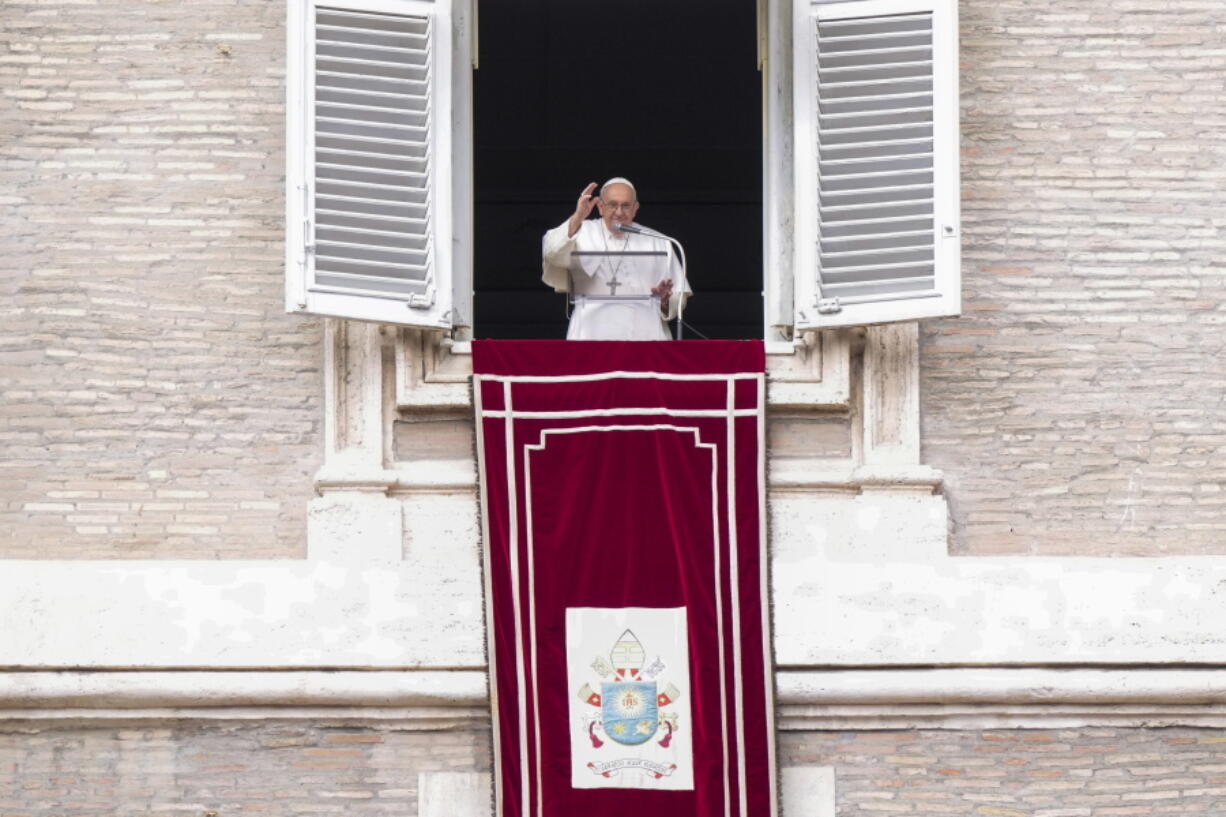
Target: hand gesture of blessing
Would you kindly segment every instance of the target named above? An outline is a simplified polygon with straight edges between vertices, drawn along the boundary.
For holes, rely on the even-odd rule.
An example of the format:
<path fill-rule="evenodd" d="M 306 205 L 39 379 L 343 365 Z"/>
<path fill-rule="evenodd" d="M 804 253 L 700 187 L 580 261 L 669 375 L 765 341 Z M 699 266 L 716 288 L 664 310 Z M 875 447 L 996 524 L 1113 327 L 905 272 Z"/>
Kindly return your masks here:
<path fill-rule="evenodd" d="M 576 208 L 569 221 L 569 228 L 568 237 L 573 237 L 578 231 L 583 221 L 588 217 L 599 198 L 595 193 L 597 182 L 592 182 L 585 187 L 577 202 Z"/>

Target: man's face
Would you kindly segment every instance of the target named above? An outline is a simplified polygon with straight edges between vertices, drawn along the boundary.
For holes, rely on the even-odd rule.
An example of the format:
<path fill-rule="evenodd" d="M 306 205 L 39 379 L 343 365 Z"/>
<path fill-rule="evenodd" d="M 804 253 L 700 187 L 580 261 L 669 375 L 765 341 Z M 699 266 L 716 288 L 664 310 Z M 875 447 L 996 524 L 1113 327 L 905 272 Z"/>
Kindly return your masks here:
<path fill-rule="evenodd" d="M 639 205 L 635 198 L 635 193 L 628 185 L 618 183 L 606 187 L 600 195 L 598 206 L 599 211 L 606 227 L 611 232 L 617 232 L 617 224 L 629 224 L 634 221 Z"/>

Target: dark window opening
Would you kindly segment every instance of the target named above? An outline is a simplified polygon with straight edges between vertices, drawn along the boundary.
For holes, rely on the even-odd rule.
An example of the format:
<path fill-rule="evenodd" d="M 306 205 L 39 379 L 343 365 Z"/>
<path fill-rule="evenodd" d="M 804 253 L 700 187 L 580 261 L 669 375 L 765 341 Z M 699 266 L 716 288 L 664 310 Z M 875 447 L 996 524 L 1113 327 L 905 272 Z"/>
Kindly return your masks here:
<path fill-rule="evenodd" d="M 694 295 L 684 312 L 687 324 L 710 338 L 762 338 L 762 185 L 761 76 L 756 68 L 756 8 L 754 0 L 706 0 L 702 3 L 626 0 L 615 4 L 593 0 L 499 0 L 480 4 L 479 70 L 475 73 L 474 335 L 485 338 L 562 338 L 566 330 L 564 298 L 541 283 L 541 234 L 569 217 L 585 184 L 625 175 L 638 187 L 641 223 L 677 238 L 685 247 Z"/>

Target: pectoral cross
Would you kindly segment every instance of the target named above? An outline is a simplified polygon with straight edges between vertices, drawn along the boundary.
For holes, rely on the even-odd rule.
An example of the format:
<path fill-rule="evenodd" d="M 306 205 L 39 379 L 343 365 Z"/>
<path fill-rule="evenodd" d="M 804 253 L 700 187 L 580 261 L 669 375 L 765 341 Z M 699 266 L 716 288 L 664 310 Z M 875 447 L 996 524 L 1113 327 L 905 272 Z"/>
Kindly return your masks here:
<path fill-rule="evenodd" d="M 625 283 L 620 281 L 616 278 L 617 274 L 615 271 L 607 282 L 610 291 L 610 295 L 616 295 L 616 289 Z"/>

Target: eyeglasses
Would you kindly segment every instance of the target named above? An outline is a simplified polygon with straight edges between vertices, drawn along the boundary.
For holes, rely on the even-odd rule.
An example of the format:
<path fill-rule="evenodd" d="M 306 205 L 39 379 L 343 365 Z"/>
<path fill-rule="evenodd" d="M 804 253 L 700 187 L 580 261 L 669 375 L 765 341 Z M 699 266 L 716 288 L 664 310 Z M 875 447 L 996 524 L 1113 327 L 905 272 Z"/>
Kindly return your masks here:
<path fill-rule="evenodd" d="M 630 212 L 636 204 L 636 202 L 611 202 L 602 200 L 602 206 L 615 212 L 620 211 Z"/>

